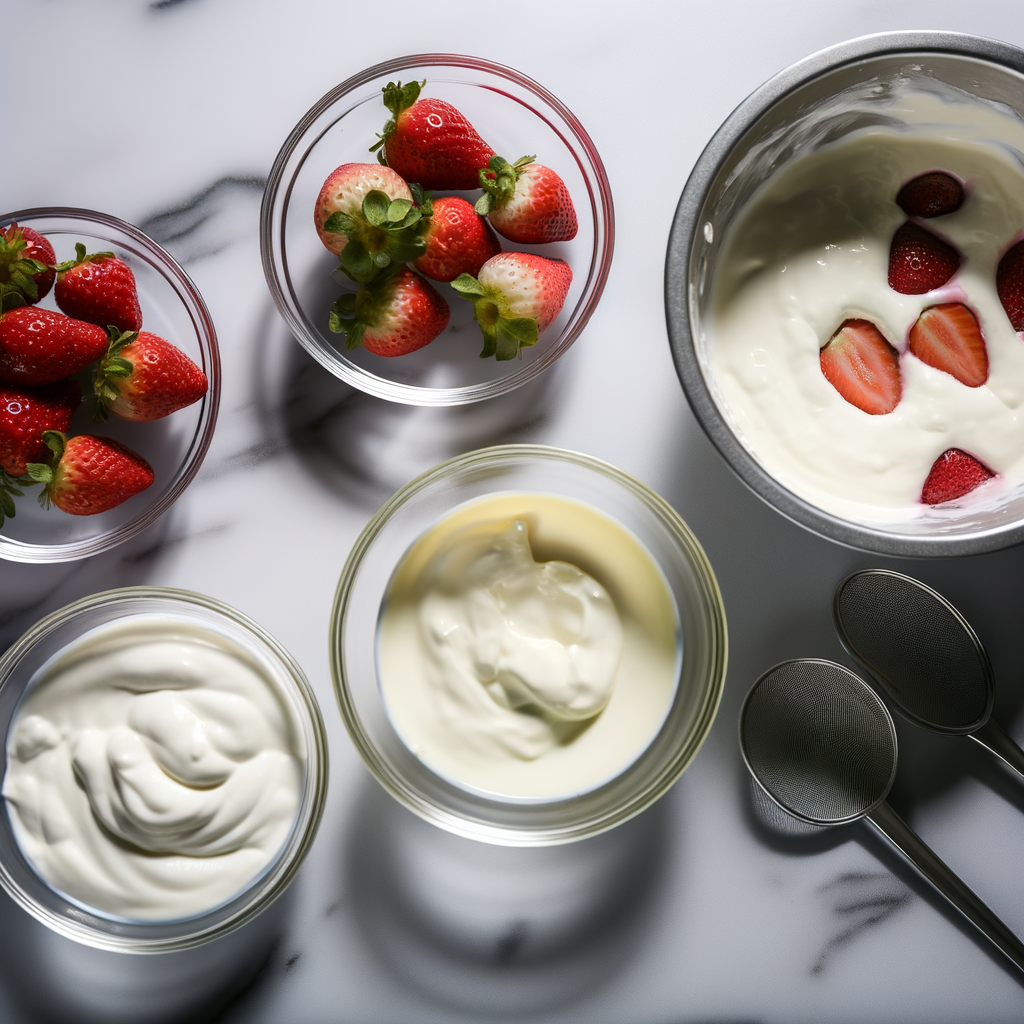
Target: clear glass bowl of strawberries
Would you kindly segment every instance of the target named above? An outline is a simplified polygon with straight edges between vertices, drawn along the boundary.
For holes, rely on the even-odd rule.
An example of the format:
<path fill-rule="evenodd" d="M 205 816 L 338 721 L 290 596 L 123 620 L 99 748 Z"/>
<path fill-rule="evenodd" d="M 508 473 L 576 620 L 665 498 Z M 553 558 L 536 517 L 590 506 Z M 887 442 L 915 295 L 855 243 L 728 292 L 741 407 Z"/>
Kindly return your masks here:
<path fill-rule="evenodd" d="M 37 208 L 0 216 L 0 558 L 26 562 L 66 561 L 100 553 L 138 534 L 170 507 L 196 474 L 213 435 L 221 379 L 215 330 L 201 295 L 178 264 L 144 233 L 122 221 L 94 211 L 64 208 Z"/>
<path fill-rule="evenodd" d="M 582 125 L 564 105 L 541 86 L 513 70 L 475 57 L 429 54 L 389 61 L 358 74 L 327 94 L 300 121 L 280 151 L 268 181 L 261 217 L 261 247 L 267 281 L 279 310 L 299 342 L 332 373 L 365 392 L 401 403 L 444 406 L 475 402 L 509 392 L 545 372 L 580 335 L 600 299 L 612 258 L 614 219 L 610 189 L 601 159 Z"/>

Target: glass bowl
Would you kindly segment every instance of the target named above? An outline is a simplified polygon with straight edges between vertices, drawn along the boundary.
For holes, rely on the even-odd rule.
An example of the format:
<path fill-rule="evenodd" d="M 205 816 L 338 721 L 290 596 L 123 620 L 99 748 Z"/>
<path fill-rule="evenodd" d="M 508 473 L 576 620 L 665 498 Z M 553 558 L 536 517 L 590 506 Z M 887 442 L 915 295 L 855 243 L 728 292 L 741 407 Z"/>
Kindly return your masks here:
<path fill-rule="evenodd" d="M 958 102 L 975 101 L 1024 119 L 1024 51 L 1005 43 L 953 32 L 910 31 L 879 34 L 849 41 L 807 57 L 772 78 L 742 102 L 717 131 L 699 159 L 682 193 L 670 236 L 666 265 L 666 311 L 671 348 L 682 386 L 699 422 L 730 467 L 759 497 L 799 525 L 844 545 L 881 554 L 916 557 L 978 554 L 1024 541 L 1024 484 L 1004 489 L 993 502 L 926 508 L 915 518 L 890 521 L 856 520 L 830 513 L 792 492 L 761 463 L 723 399 L 710 368 L 708 326 L 714 273 L 728 230 L 759 185 L 796 156 L 813 151 L 865 127 L 881 125 L 895 132 L 905 131 L 914 114 L 900 108 L 897 89 L 908 85 Z M 1020 151 L 1006 139 L 994 139 L 1020 161 Z M 935 124 L 939 136 L 948 127 Z"/>
<path fill-rule="evenodd" d="M 510 846 L 543 846 L 583 839 L 618 825 L 643 810 L 666 792 L 696 755 L 713 722 L 721 696 L 727 661 L 727 635 L 724 609 L 713 571 L 698 541 L 673 508 L 658 495 L 618 469 L 586 455 L 544 446 L 510 445 L 478 450 L 440 464 L 405 486 L 378 511 L 355 544 L 342 573 L 332 613 L 330 643 L 332 674 L 341 713 L 358 752 L 381 785 L 406 807 L 434 825 L 469 838 Z M 682 657 L 675 694 L 660 730 L 638 758 L 610 781 L 572 798 L 530 802 L 491 797 L 460 787 L 433 772 L 404 745 L 388 716 L 376 674 L 376 636 L 380 605 L 394 569 L 414 541 L 458 506 L 483 496 L 510 492 L 548 494 L 588 504 L 634 534 L 660 569 L 678 608 L 682 638 Z"/>
<path fill-rule="evenodd" d="M 93 912 L 65 898 L 40 878 L 20 850 L 7 813 L 0 813 L 0 883 L 16 903 L 53 931 L 80 943 L 99 949 L 131 953 L 163 953 L 194 947 L 226 935 L 250 921 L 280 895 L 292 879 L 314 839 L 325 802 L 328 773 L 327 739 L 316 699 L 299 665 L 271 635 L 238 611 L 210 597 L 188 591 L 155 587 L 130 587 L 103 592 L 72 603 L 40 620 L 0 657 L 0 735 L 4 736 L 6 773 L 6 739 L 13 716 L 35 672 L 57 652 L 95 628 L 133 616 L 158 615 L 196 624 L 222 635 L 246 652 L 275 684 L 282 697 L 306 761 L 300 804 L 291 834 L 274 860 L 242 891 L 226 903 L 200 915 L 172 921 L 128 921 Z"/>
<path fill-rule="evenodd" d="M 412 405 L 450 406 L 474 402 L 504 394 L 532 380 L 554 363 L 581 333 L 600 299 L 612 260 L 614 219 L 610 187 L 595 145 L 574 115 L 543 87 L 514 70 L 479 58 L 445 54 L 427 54 L 400 58 L 371 67 L 337 86 L 310 109 L 288 137 L 271 170 L 261 209 L 260 243 L 265 274 L 276 305 L 296 338 L 318 362 L 346 382 L 377 397 Z M 395 80 L 426 80 L 424 95 L 447 100 L 464 113 L 496 152 L 510 160 L 529 153 L 561 175 L 574 199 L 580 230 L 573 241 L 531 246 L 501 240 L 503 248 L 566 259 L 575 275 L 562 312 L 533 347 L 522 350 L 522 358 L 506 362 L 478 358 L 482 340 L 470 305 L 445 284 L 434 283 L 451 307 L 451 322 L 443 334 L 418 352 L 386 359 L 359 348 L 346 353 L 341 337 L 328 331 L 328 313 L 342 287 L 331 277 L 339 262 L 320 242 L 312 223 L 315 201 L 325 179 L 339 164 L 377 160 L 369 150 L 390 115 L 382 101 L 382 86 Z"/>
<path fill-rule="evenodd" d="M 147 490 L 111 510 L 94 516 L 71 516 L 55 508 L 43 510 L 35 499 L 39 487 L 24 488 L 25 496 L 16 500 L 17 514 L 0 528 L 0 558 L 23 562 L 59 562 L 83 558 L 109 550 L 147 528 L 174 503 L 198 472 L 213 436 L 221 388 L 220 358 L 215 329 L 204 301 L 190 278 L 170 255 L 136 227 L 106 214 L 82 209 L 50 207 L 23 210 L 0 216 L 0 228 L 15 222 L 33 228 L 49 238 L 59 262 L 75 256 L 75 243 L 84 243 L 89 252 L 112 251 L 129 265 L 135 275 L 146 330 L 160 335 L 185 352 L 206 374 L 210 387 L 202 400 L 159 421 L 135 424 L 112 416 L 106 424 L 92 423 L 89 376 L 79 376 L 86 397 L 73 420 L 68 435 L 86 433 L 114 438 L 141 454 L 153 468 L 156 480 Z M 37 305 L 57 310 L 52 291 Z"/>

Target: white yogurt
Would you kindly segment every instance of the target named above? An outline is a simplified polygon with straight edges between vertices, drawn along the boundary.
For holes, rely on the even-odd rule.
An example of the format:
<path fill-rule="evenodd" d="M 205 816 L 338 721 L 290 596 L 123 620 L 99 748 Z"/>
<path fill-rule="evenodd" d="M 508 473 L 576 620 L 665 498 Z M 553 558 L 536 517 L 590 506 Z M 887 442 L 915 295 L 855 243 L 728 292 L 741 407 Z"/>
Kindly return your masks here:
<path fill-rule="evenodd" d="M 10 728 L 3 791 L 14 833 L 23 853 L 44 880 L 73 901 L 100 912 L 129 919 L 164 920 L 191 916 L 216 907 L 239 892 L 272 861 L 290 834 L 300 802 L 304 761 L 285 703 L 259 665 L 224 636 L 189 621 L 137 615 L 90 632 L 43 665 L 23 699 Z"/>
<path fill-rule="evenodd" d="M 729 230 L 712 283 L 711 316 L 707 334 L 712 382 L 730 421 L 757 460 L 787 488 L 818 507 L 853 521 L 900 521 L 921 517 L 920 492 L 933 461 L 950 446 L 970 452 L 1000 475 L 960 502 L 993 502 L 1024 478 L 1024 344 L 1013 330 L 996 294 L 995 273 L 1000 256 L 1024 231 L 1024 122 L 992 106 L 947 102 L 932 94 L 904 91 L 892 101 L 893 112 L 912 126 L 901 130 L 878 125 L 790 162 L 758 189 Z M 923 295 L 900 295 L 887 285 L 888 254 L 893 233 L 907 218 L 894 199 L 902 183 L 936 168 L 954 173 L 966 183 L 967 197 L 959 211 L 921 223 L 954 245 L 964 257 L 960 269 L 944 287 Z M 845 401 L 820 372 L 819 351 L 845 319 L 853 317 L 872 320 L 901 354 L 903 397 L 893 413 L 871 416 Z M 924 308 L 943 302 L 963 302 L 976 313 L 989 351 L 990 375 L 983 387 L 969 388 L 907 352 L 909 330 Z"/>
<path fill-rule="evenodd" d="M 572 795 L 600 785 L 627 767 L 648 745 L 663 722 L 675 692 L 679 657 L 679 620 L 669 588 L 648 553 L 628 531 L 590 507 L 551 495 L 498 495 L 470 503 L 442 521 L 416 542 L 396 569 L 382 607 L 378 635 L 378 675 L 389 716 L 406 745 L 433 770 L 463 786 L 510 798 L 544 799 Z"/>

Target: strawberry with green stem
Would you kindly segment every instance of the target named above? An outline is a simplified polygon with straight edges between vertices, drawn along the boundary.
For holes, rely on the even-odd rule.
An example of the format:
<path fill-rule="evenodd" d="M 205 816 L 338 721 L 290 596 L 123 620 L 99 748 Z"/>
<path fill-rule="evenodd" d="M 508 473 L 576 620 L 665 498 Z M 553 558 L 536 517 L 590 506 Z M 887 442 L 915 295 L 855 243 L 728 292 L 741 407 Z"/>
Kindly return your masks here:
<path fill-rule="evenodd" d="M 53 454 L 47 463 L 30 463 L 27 468 L 29 478 L 45 486 L 38 499 L 45 509 L 52 504 L 68 514 L 82 516 L 98 514 L 110 510 L 149 487 L 154 482 L 154 473 L 147 461 L 126 446 L 114 440 L 90 435 L 78 435 L 69 439 L 61 431 L 45 431 L 42 439 Z"/>
<path fill-rule="evenodd" d="M 69 316 L 104 327 L 113 325 L 120 331 L 138 331 L 142 328 L 143 317 L 138 298 L 135 277 L 130 267 L 111 252 L 88 253 L 84 244 L 76 243 L 76 257 L 56 266 L 57 278 L 54 295 L 60 309 Z"/>
<path fill-rule="evenodd" d="M 53 283 L 55 255 L 53 248 L 45 237 L 31 228 L 13 223 L 0 231 L 0 312 L 35 303 L 46 295 Z"/>
<path fill-rule="evenodd" d="M 520 356 L 522 349 L 533 345 L 562 309 L 572 281 L 572 272 L 566 262 L 526 253 L 503 252 L 493 257 L 484 264 L 476 278 L 466 273 L 451 282 L 451 286 L 474 305 L 474 315 L 484 336 L 484 347 L 480 354 L 481 358 L 493 356 L 500 362 Z"/>
<path fill-rule="evenodd" d="M 478 187 L 478 173 L 495 153 L 464 115 L 452 105 L 440 99 L 419 97 L 424 82 L 389 82 L 382 90 L 384 103 L 392 115 L 370 152 L 378 152 L 379 163 L 394 170 L 406 180 L 419 182 L 424 188 L 435 190 L 471 190 Z"/>
<path fill-rule="evenodd" d="M 351 350 L 361 345 L 373 354 L 388 357 L 403 355 L 423 347 L 440 335 L 449 324 L 450 310 L 444 299 L 424 278 L 399 263 L 386 270 L 368 285 L 362 285 L 356 293 L 345 293 L 334 302 L 329 322 L 330 331 L 344 335 L 346 349 Z"/>
<path fill-rule="evenodd" d="M 578 221 L 568 189 L 556 171 L 536 163 L 534 156 L 524 156 L 511 165 L 504 157 L 494 155 L 486 168 L 479 170 L 479 185 L 485 191 L 475 205 L 476 213 L 488 217 L 492 226 L 504 237 L 521 244 L 545 243 L 571 240 L 578 233 Z"/>

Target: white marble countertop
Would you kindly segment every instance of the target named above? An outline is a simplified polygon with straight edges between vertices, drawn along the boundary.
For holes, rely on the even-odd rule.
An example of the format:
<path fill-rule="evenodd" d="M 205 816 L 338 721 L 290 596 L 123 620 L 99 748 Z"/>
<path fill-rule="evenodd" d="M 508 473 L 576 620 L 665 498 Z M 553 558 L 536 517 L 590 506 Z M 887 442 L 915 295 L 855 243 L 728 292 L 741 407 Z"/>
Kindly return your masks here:
<path fill-rule="evenodd" d="M 1012 0 L 866 2 L 566 3 L 354 5 L 320 0 L 40 0 L 5 6 L 2 71 L 5 143 L 0 165 L 0 203 L 6 210 L 45 205 L 91 206 L 141 225 L 179 257 L 209 303 L 222 343 L 225 383 L 218 431 L 200 476 L 168 515 L 135 541 L 93 560 L 56 566 L 0 564 L 0 648 L 48 611 L 99 589 L 143 583 L 192 588 L 233 604 L 272 631 L 304 665 L 327 719 L 332 761 L 329 801 L 317 841 L 297 880 L 235 963 L 202 980 L 202 963 L 98 954 L 54 938 L 3 897 L 0 906 L 0 1017 L 2 1021 L 219 1019 L 233 1023 L 510 1020 L 611 1022 L 786 1021 L 1018 1021 L 1024 1018 L 1024 985 L 861 825 L 812 838 L 781 839 L 758 824 L 736 740 L 736 713 L 747 688 L 764 669 L 790 656 L 844 658 L 830 624 L 830 595 L 841 577 L 861 565 L 896 565 L 937 587 L 965 613 L 987 645 L 997 673 L 997 720 L 1024 736 L 1024 548 L 958 561 L 902 563 L 848 551 L 801 531 L 750 495 L 720 460 L 691 416 L 672 367 L 663 321 L 662 268 L 671 212 L 697 154 L 729 111 L 764 79 L 808 53 L 852 36 L 902 27 L 956 29 L 1024 45 L 1024 9 Z M 720 713 L 705 749 L 668 796 L 634 822 L 595 840 L 550 850 L 512 851 L 457 840 L 422 823 L 385 796 L 357 758 L 337 714 L 328 671 L 327 624 L 336 581 L 350 546 L 377 505 L 413 474 L 452 454 L 513 439 L 586 450 L 631 472 L 674 503 L 707 549 L 723 591 L 731 635 L 730 670 Z M 582 338 L 542 381 L 491 404 L 448 411 L 393 406 L 355 393 L 312 362 L 290 337 L 270 301 L 260 265 L 256 228 L 263 179 L 292 124 L 329 88 L 362 68 L 397 55 L 433 51 L 478 53 L 539 79 L 578 115 L 602 152 L 614 192 L 619 233 L 606 295 Z M 900 722 L 901 768 L 892 803 L 1018 934 L 1024 934 L 1024 788 L 964 742 L 927 735 Z"/>

